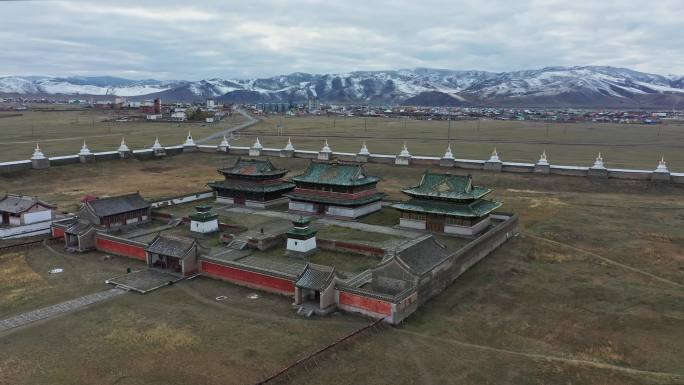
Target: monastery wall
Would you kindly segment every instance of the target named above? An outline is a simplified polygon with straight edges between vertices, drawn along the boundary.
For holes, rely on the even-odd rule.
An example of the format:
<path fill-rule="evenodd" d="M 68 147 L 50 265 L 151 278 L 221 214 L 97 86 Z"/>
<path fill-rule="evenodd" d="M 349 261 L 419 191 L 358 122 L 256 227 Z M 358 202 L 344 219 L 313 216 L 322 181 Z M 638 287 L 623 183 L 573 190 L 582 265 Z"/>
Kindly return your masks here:
<path fill-rule="evenodd" d="M 324 250 L 344 252 L 366 256 L 381 258 L 385 255 L 385 251 L 383 248 L 362 244 L 327 239 L 321 238 L 317 238 L 317 247 Z"/>
<path fill-rule="evenodd" d="M 93 153 L 91 158 L 83 160 L 77 155 L 70 155 L 53 157 L 36 161 L 24 160 L 0 163 L 0 174 L 18 172 L 36 168 L 74 164 L 83 161 L 101 161 L 121 159 L 121 155 L 116 151 Z M 592 176 L 592 170 L 588 166 L 554 165 L 541 166 L 535 171 L 535 164 L 527 163 L 505 162 L 493 162 L 496 167 L 488 167 L 497 173 L 500 165 L 500 172 L 549 174 L 580 177 Z M 196 146 L 196 152 L 211 153 L 223 153 L 234 155 L 248 156 L 252 151 L 254 156 L 270 156 L 274 157 L 289 156 L 305 159 L 317 159 L 319 155 L 318 151 L 296 150 L 286 154 L 282 149 L 270 148 L 253 149 L 237 146 L 229 147 L 226 152 L 218 151 L 218 147 L 206 145 Z M 608 178 L 631 180 L 656 180 L 660 182 L 684 184 L 684 173 L 655 173 L 651 170 L 612 169 L 608 168 L 602 173 L 607 173 Z M 410 156 L 408 165 L 424 166 L 437 165 L 444 161 L 443 167 L 451 167 L 463 169 L 485 169 L 485 164 L 492 165 L 489 161 L 470 159 L 455 159 L 447 161 L 438 157 L 428 156 Z M 149 149 L 133 150 L 130 155 L 140 160 L 154 159 L 159 156 L 171 156 L 184 153 L 183 145 L 165 147 L 161 154 L 155 154 L 155 150 Z M 363 161 L 374 163 L 395 165 L 397 155 L 379 154 L 372 154 L 361 157 Z M 339 152 L 331 152 L 331 158 L 349 161 L 357 160 L 358 154 Z"/>
<path fill-rule="evenodd" d="M 418 291 L 418 301 L 421 305 L 433 297 L 437 295 L 450 285 L 462 274 L 473 265 L 488 255 L 516 233 L 518 224 L 518 218 L 517 213 L 509 216 L 499 215 L 492 215 L 493 219 L 503 220 L 493 228 L 465 246 L 433 269 L 430 273 L 420 279 Z"/>
<path fill-rule="evenodd" d="M 144 243 L 138 242 L 123 238 L 117 237 L 108 234 L 100 233 L 95 234 L 95 240 L 94 245 L 97 250 L 104 252 L 127 257 L 144 261 L 147 261 L 147 254 L 145 249 L 148 245 Z"/>
<path fill-rule="evenodd" d="M 242 286 L 288 296 L 294 296 L 294 277 L 291 279 L 280 277 L 263 272 L 250 271 L 245 268 L 226 262 L 219 263 L 208 260 L 202 260 L 200 264 L 200 272 L 209 277 L 227 281 Z"/>
<path fill-rule="evenodd" d="M 165 198 L 151 203 L 151 208 L 156 208 L 181 204 L 187 203 L 199 200 L 208 199 L 214 197 L 214 193 L 213 190 L 207 190 L 190 194 L 182 195 L 174 197 Z"/>

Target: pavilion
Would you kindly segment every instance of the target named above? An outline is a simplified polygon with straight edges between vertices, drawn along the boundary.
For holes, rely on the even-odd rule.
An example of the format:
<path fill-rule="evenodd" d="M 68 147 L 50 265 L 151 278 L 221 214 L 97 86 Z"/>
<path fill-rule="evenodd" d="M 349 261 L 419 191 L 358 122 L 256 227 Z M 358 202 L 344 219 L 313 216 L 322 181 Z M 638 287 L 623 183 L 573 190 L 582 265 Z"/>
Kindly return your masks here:
<path fill-rule="evenodd" d="M 447 173 L 434 173 L 426 170 L 419 185 L 411 187 L 402 191 L 409 196 L 410 200 L 393 204 L 392 207 L 401 211 L 400 226 L 404 227 L 443 233 L 470 236 L 477 235 L 490 225 L 490 213 L 501 206 L 500 202 L 482 199 L 493 190 L 488 188 L 473 185 L 471 175 L 458 175 Z"/>
<path fill-rule="evenodd" d="M 303 174 L 293 177 L 292 181 L 296 184 L 296 188 L 290 193 L 286 195 L 290 200 L 289 207 L 290 211 L 310 214 L 327 215 L 348 218 L 357 218 L 371 213 L 381 209 L 381 201 L 385 195 L 377 190 L 376 185 L 380 178 L 368 175 L 361 164 L 355 163 L 344 163 L 336 161 L 312 161 Z"/>
<path fill-rule="evenodd" d="M 295 188 L 295 184 L 281 180 L 288 170 L 284 169 L 277 169 L 269 160 L 242 158 L 238 158 L 232 166 L 217 171 L 225 177 L 225 181 L 216 181 L 208 184 L 216 193 L 218 202 L 258 208 L 267 208 L 286 203 L 287 199 L 283 195 Z"/>

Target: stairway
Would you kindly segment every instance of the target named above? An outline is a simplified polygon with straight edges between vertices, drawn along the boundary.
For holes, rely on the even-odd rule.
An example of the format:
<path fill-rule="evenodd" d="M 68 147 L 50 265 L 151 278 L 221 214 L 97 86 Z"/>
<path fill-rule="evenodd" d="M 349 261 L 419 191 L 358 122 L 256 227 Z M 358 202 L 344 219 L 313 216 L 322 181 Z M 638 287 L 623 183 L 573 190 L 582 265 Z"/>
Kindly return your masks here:
<path fill-rule="evenodd" d="M 236 250 L 243 250 L 248 247 L 248 243 L 246 240 L 240 239 L 233 239 L 227 246 L 228 248 Z"/>
<path fill-rule="evenodd" d="M 309 318 L 313 315 L 314 311 L 312 308 L 303 306 L 299 306 L 299 307 L 296 313 L 297 314 L 304 317 Z"/>

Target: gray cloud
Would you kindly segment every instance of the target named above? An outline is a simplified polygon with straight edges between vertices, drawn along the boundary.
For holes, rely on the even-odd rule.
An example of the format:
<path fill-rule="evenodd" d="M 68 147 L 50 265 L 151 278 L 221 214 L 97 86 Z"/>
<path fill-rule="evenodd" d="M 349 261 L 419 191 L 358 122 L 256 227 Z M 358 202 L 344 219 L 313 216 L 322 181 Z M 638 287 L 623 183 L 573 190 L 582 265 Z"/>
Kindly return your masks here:
<path fill-rule="evenodd" d="M 681 31 L 684 10 L 680 0 L 661 0 L 645 5 L 643 1 L 543 0 L 532 1 L 492 0 L 486 2 L 470 0 L 452 1 L 268 1 L 256 0 L 247 2 L 204 1 L 191 4 L 185 1 L 115 1 L 0 2 L 0 48 L 0 75 L 112 75 L 133 78 L 187 79 L 267 76 L 292 72 L 344 72 L 358 70 L 394 69 L 420 66 L 441 68 L 504 71 L 558 65 L 610 65 L 663 74 L 684 74 L 684 35 Z"/>

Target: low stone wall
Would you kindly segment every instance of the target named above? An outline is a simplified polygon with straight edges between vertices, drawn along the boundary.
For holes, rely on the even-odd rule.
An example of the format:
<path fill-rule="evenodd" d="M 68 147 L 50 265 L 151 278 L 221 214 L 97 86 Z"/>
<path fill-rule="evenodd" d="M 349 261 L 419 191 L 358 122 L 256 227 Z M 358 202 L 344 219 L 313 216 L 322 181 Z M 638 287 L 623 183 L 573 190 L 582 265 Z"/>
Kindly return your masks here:
<path fill-rule="evenodd" d="M 550 174 L 568 176 L 573 176 L 584 177 L 588 176 L 588 168 L 570 167 L 566 167 L 550 166 Z"/>
<path fill-rule="evenodd" d="M 51 234 L 51 228 L 52 220 L 46 221 L 13 227 L 4 227 L 0 228 L 0 239 L 5 239 L 25 237 L 44 234 Z"/>
<path fill-rule="evenodd" d="M 617 179 L 638 180 L 650 180 L 653 173 L 649 171 L 633 170 L 608 169 L 608 177 Z"/>
<path fill-rule="evenodd" d="M 501 162 L 501 172 L 548 174 L 585 177 L 590 174 L 589 167 L 577 166 L 550 165 L 544 170 L 535 172 L 535 165 L 530 163 Z M 650 170 L 607 169 L 608 178 L 632 180 L 651 180 L 655 173 Z M 32 169 L 32 160 L 21 160 L 17 161 L 0 163 L 0 174 L 22 171 Z M 249 156 L 250 147 L 231 147 L 225 152 L 217 151 L 217 146 L 200 145 L 197 152 L 208 153 L 222 153 L 240 156 Z M 461 159 L 454 159 L 453 165 L 445 164 L 445 168 L 451 167 L 463 169 L 474 169 L 481 170 L 485 168 L 485 160 Z M 412 156 L 408 164 L 418 166 L 432 166 L 439 165 L 441 161 L 439 157 L 425 156 Z M 80 163 L 79 155 L 67 155 L 63 156 L 52 157 L 47 161 L 49 166 L 57 166 Z M 394 165 L 397 155 L 371 154 L 366 157 L 368 162 Z M 139 160 L 156 159 L 154 151 L 150 148 L 132 151 L 132 156 Z M 93 153 L 93 159 L 97 161 L 121 159 L 117 151 Z M 309 159 L 318 159 L 318 151 L 296 150 L 291 155 L 296 158 Z M 348 161 L 356 161 L 356 154 L 341 152 L 333 152 L 330 158 Z M 684 184 L 684 174 L 678 173 L 671 173 L 669 178 L 665 178 L 665 182 Z M 282 149 L 264 148 L 260 152 L 261 156 L 280 157 Z M 164 147 L 166 156 L 171 156 L 183 153 L 183 146 Z"/>
<path fill-rule="evenodd" d="M 534 172 L 534 165 L 532 164 L 517 164 L 503 163 L 502 166 L 502 172 L 507 172 L 526 173 L 530 173 Z"/>
<path fill-rule="evenodd" d="M 74 156 L 69 156 L 51 157 L 50 160 L 50 166 L 60 166 L 65 165 L 76 164 L 80 163 L 78 155 L 72 155 Z"/>
<path fill-rule="evenodd" d="M 349 253 L 378 258 L 382 258 L 385 254 L 385 250 L 382 248 L 362 244 L 332 240 L 321 238 L 317 238 L 316 241 L 317 247 L 324 250 L 342 252 Z"/>
<path fill-rule="evenodd" d="M 421 278 L 418 289 L 418 300 L 420 306 L 440 293 L 447 287 L 453 283 L 456 279 L 473 265 L 478 262 L 497 248 L 513 236 L 517 232 L 518 220 L 517 214 L 505 217 L 506 219 L 482 235 L 459 250 L 433 269 L 431 273 Z M 501 216 L 492 216 L 495 218 L 503 219 Z"/>
<path fill-rule="evenodd" d="M 177 205 L 205 199 L 213 198 L 214 194 L 213 190 L 207 190 L 174 197 L 164 198 L 151 203 L 151 208 L 158 208 Z"/>
<path fill-rule="evenodd" d="M 30 160 L 24 160 L 20 161 L 8 162 L 0 163 L 0 173 L 10 173 L 27 170 L 32 170 L 32 164 Z"/>
<path fill-rule="evenodd" d="M 118 151 L 111 151 L 109 152 L 105 152 L 95 153 L 94 156 L 97 161 L 101 161 L 114 160 L 120 159 L 120 155 L 119 155 Z"/>

